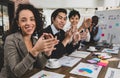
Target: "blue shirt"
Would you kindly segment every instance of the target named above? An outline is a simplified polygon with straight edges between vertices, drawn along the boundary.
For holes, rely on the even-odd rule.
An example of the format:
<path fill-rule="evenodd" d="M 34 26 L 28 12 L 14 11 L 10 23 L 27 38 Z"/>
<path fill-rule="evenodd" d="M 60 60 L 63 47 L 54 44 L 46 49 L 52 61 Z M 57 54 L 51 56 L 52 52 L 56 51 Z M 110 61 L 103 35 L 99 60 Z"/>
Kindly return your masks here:
<path fill-rule="evenodd" d="M 94 38 L 95 41 L 99 41 L 101 37 L 102 31 L 102 30 L 99 26 L 98 28 L 98 32 Z M 96 28 L 95 26 L 94 29 Z"/>

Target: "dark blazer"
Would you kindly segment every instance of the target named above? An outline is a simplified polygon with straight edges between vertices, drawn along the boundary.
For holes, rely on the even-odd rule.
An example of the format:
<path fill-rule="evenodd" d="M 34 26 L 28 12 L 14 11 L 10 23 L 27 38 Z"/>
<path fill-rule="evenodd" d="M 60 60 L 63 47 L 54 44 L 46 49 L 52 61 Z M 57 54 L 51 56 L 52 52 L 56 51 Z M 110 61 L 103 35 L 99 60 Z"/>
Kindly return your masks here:
<path fill-rule="evenodd" d="M 45 65 L 47 60 L 44 54 L 40 53 L 36 58 L 31 55 L 28 51 L 25 44 L 22 36 L 20 32 L 19 32 L 12 34 L 7 37 L 5 42 L 4 49 L 4 58 L 5 56 L 4 61 L 5 59 L 4 67 L 1 72 L 0 77 L 1 78 L 17 78 L 22 76 L 28 71 L 36 67 L 37 68 L 38 68 L 42 69 Z M 33 37 L 32 36 L 33 46 L 36 43 L 37 39 L 36 39 Z"/>
<path fill-rule="evenodd" d="M 60 29 L 59 35 L 58 33 L 57 37 L 59 41 L 59 43 L 55 46 L 56 50 L 53 51 L 51 57 L 52 58 L 59 58 L 63 56 L 65 54 L 69 54 L 79 47 L 80 43 L 79 45 L 80 42 L 76 45 L 75 46 L 71 43 L 69 43 L 65 48 L 64 45 L 62 43 L 63 39 L 64 41 L 65 35 L 65 31 L 61 30 Z M 49 26 L 43 30 L 43 32 L 50 33 L 55 37 L 55 36 L 52 31 L 51 26 Z"/>

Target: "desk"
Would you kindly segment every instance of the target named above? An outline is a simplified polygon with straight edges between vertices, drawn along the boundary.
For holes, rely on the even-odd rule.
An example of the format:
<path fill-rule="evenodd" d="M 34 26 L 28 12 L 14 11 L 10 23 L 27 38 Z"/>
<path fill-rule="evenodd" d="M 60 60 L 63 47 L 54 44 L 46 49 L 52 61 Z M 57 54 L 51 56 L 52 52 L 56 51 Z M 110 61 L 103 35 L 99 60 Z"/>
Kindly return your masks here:
<path fill-rule="evenodd" d="M 45 70 L 58 73 L 66 75 L 65 78 L 68 78 L 72 76 L 72 77 L 79 78 L 89 78 L 84 76 L 71 74 L 69 72 L 76 66 L 81 62 L 87 63 L 86 59 L 87 60 L 93 58 L 92 54 L 91 54 L 86 58 L 85 58 L 80 61 L 73 67 L 68 67 L 62 66 L 61 68 L 55 69 L 44 68 L 43 70 Z M 119 61 L 113 61 L 109 62 L 109 63 L 107 67 L 102 67 L 102 68 L 98 75 L 98 78 L 104 78 L 108 67 L 117 68 Z M 35 69 L 30 72 L 33 72 L 26 75 L 30 75 L 31 74 L 32 75 L 38 72 L 39 71 L 41 71 L 39 69 Z M 111 55 L 114 57 L 120 57 L 120 52 L 119 50 L 119 54 L 115 55 L 116 54 Z M 86 48 L 87 47 L 83 48 L 80 50 L 85 50 Z M 24 77 L 26 76 L 23 77 L 25 78 L 28 76 Z"/>

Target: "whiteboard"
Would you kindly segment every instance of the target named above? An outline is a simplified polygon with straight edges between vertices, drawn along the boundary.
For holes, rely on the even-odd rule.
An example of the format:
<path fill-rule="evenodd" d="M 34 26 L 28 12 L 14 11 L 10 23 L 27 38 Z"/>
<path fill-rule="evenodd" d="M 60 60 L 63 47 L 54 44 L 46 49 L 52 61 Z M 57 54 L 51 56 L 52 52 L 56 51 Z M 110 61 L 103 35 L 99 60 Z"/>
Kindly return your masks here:
<path fill-rule="evenodd" d="M 104 11 L 96 11 L 95 14 L 96 15 L 99 17 L 99 23 L 98 24 L 102 30 L 101 39 L 100 41 L 106 40 L 109 44 L 109 42 L 116 43 L 120 43 L 120 10 L 108 10 Z"/>

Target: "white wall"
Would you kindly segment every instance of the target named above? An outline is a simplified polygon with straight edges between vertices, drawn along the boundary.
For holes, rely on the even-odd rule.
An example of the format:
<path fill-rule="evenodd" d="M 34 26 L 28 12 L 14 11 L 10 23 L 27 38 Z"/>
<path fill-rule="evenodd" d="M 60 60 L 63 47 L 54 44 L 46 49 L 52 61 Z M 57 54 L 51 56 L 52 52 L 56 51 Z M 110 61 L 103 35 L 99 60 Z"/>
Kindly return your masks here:
<path fill-rule="evenodd" d="M 103 10 L 107 8 L 105 7 L 119 6 L 120 2 L 120 0 L 29 0 L 29 2 L 38 8 L 43 8 L 44 13 L 43 11 L 43 13 L 45 16 L 47 22 L 46 25 L 47 26 L 51 24 L 51 19 L 50 21 L 51 14 L 56 8 L 60 8 L 73 9 L 73 8 L 78 10 L 80 12 L 81 16 L 81 18 L 78 26 L 80 26 L 84 18 L 92 17 L 94 15 L 95 9 L 96 8 L 98 8 L 98 10 Z M 67 29 L 69 25 L 70 24 L 68 20 L 67 21 L 67 22 L 65 26 L 65 29 Z M 69 13 L 69 10 L 68 11 Z"/>
<path fill-rule="evenodd" d="M 29 0 L 29 2 L 39 8 L 61 8 L 59 7 L 64 8 L 93 8 L 101 6 L 105 5 L 104 4 L 104 2 L 103 4 L 104 0 Z"/>
<path fill-rule="evenodd" d="M 120 2 L 120 0 L 105 0 L 104 3 L 105 8 L 106 7 L 113 6 L 119 6 Z"/>

